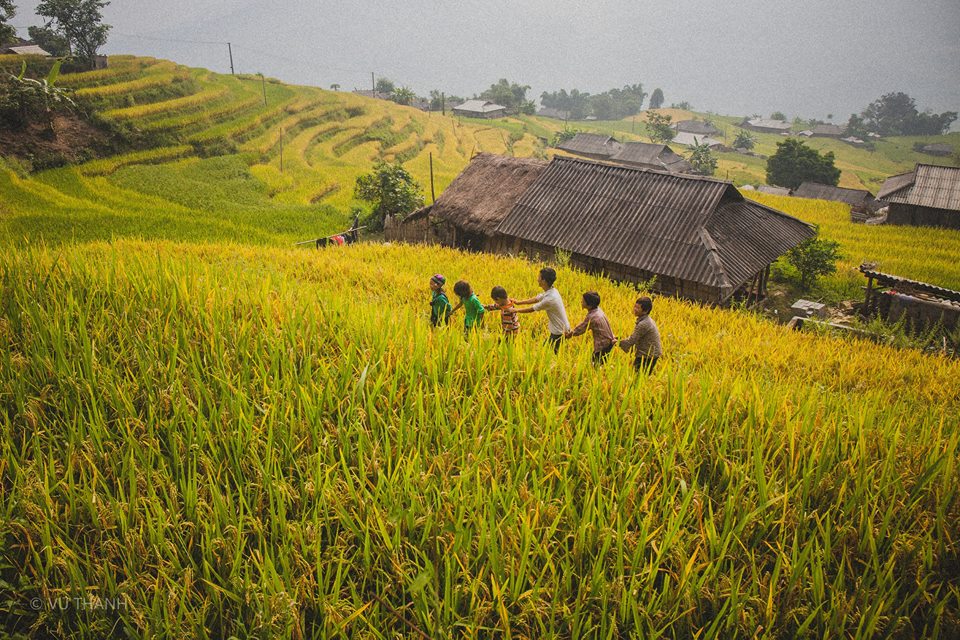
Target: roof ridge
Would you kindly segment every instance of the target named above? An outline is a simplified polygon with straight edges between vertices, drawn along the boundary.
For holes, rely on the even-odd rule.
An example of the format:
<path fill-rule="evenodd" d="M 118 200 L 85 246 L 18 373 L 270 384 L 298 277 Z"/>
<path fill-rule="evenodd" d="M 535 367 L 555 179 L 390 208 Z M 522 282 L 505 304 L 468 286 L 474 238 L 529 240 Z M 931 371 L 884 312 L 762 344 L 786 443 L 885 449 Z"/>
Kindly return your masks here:
<path fill-rule="evenodd" d="M 726 185 L 733 187 L 733 182 L 709 176 L 702 176 L 690 174 L 674 173 L 664 170 L 659 170 L 642 167 L 633 167 L 615 163 L 574 157 L 557 155 L 552 158 L 551 163 L 555 161 L 573 162 L 582 164 L 593 165 L 604 167 L 636 172 L 645 172 L 673 177 L 698 182 L 709 182 Z"/>
<path fill-rule="evenodd" d="M 732 285 L 724 267 L 718 247 L 706 227 L 704 223 L 699 230 L 700 239 L 707 251 L 708 258 L 713 266 L 718 277 L 721 290 L 726 293 L 733 289 Z"/>

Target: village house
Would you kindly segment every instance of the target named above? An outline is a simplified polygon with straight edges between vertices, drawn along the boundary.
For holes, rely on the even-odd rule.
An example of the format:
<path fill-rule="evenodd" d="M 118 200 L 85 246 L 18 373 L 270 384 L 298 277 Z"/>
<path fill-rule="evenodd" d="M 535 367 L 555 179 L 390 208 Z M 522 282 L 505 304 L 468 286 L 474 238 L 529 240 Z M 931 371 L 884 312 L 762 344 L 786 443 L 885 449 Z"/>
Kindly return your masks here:
<path fill-rule="evenodd" d="M 666 145 L 638 142 L 627 142 L 622 144 L 621 150 L 607 160 L 620 165 L 667 171 L 677 173 L 693 173 L 693 167 L 689 162 Z"/>
<path fill-rule="evenodd" d="M 674 123 L 673 128 L 679 133 L 685 133 L 694 134 L 698 136 L 709 136 L 720 135 L 722 132 L 711 123 L 707 121 L 697 120 L 687 120 Z"/>
<path fill-rule="evenodd" d="M 19 44 L 15 45 L 0 48 L 0 55 L 8 55 L 35 56 L 50 57 L 50 53 L 39 46 L 35 44 Z"/>
<path fill-rule="evenodd" d="M 821 137 L 840 138 L 844 136 L 846 132 L 846 128 L 835 124 L 817 124 L 810 131 L 812 137 Z"/>
<path fill-rule="evenodd" d="M 610 136 L 602 134 L 577 133 L 574 137 L 560 144 L 557 148 L 572 154 L 592 159 L 605 160 L 619 153 L 624 148 L 622 144 Z"/>
<path fill-rule="evenodd" d="M 737 294 L 754 299 L 765 296 L 770 264 L 792 247 L 815 234 L 813 227 L 781 212 L 744 198 L 730 182 L 710 178 L 606 164 L 559 156 L 549 162 L 479 154 L 434 203 L 399 222 L 389 222 L 387 239 L 437 243 L 464 248 L 550 260 L 558 248 L 570 253 L 571 264 L 586 270 L 603 273 L 614 279 L 639 283 L 654 279 L 656 291 L 713 304 L 725 304 Z"/>
<path fill-rule="evenodd" d="M 477 118 L 492 119 L 506 116 L 506 107 L 486 100 L 472 99 L 452 108 L 454 115 Z"/>
<path fill-rule="evenodd" d="M 889 206 L 887 220 L 889 224 L 924 226 L 936 226 L 960 229 L 960 168 L 918 163 L 912 172 L 896 175 L 887 179 L 878 194 L 877 199 Z"/>
<path fill-rule="evenodd" d="M 758 118 L 753 119 L 745 119 L 739 126 L 742 128 L 761 133 L 789 134 L 791 130 L 791 124 L 781 120 L 777 120 Z"/>
<path fill-rule="evenodd" d="M 684 132 L 678 132 L 670 142 L 674 144 L 691 147 L 698 145 L 705 145 L 712 149 L 719 150 L 725 146 L 722 141 L 715 139 L 711 137 Z"/>
<path fill-rule="evenodd" d="M 942 143 L 933 143 L 935 144 L 930 144 L 920 147 L 920 152 L 929 155 L 945 157 L 952 156 L 955 152 L 954 148 L 950 144 Z"/>

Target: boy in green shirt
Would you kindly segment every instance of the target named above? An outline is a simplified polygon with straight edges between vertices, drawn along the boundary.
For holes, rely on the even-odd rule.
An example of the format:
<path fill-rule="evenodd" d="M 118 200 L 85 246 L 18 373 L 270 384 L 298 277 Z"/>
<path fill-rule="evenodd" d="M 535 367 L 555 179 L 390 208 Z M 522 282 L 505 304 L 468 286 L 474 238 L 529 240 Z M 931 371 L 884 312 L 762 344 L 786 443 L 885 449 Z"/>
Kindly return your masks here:
<path fill-rule="evenodd" d="M 431 323 L 434 327 L 447 324 L 448 318 L 452 312 L 452 308 L 443 288 L 446 280 L 444 276 L 440 274 L 434 274 L 430 280 L 430 287 L 432 292 L 431 307 Z"/>
<path fill-rule="evenodd" d="M 461 280 L 454 285 L 454 293 L 461 299 L 453 309 L 451 313 L 455 313 L 460 307 L 465 307 L 465 313 L 464 328 L 467 336 L 472 329 L 478 329 L 482 326 L 483 316 L 485 312 L 484 306 L 475 294 L 467 281 Z"/>

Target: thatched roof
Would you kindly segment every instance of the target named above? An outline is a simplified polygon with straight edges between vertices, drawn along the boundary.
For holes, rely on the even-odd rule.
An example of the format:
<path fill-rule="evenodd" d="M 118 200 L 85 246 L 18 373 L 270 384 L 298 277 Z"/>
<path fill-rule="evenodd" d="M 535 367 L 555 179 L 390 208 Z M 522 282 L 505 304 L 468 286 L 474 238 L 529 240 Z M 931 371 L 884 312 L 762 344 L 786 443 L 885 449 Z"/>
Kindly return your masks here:
<path fill-rule="evenodd" d="M 430 213 L 431 217 L 443 219 L 467 231 L 484 233 L 490 236 L 521 196 L 547 166 L 547 162 L 526 158 L 514 158 L 482 153 L 477 155 L 458 177 L 452 182 L 432 206 Z"/>

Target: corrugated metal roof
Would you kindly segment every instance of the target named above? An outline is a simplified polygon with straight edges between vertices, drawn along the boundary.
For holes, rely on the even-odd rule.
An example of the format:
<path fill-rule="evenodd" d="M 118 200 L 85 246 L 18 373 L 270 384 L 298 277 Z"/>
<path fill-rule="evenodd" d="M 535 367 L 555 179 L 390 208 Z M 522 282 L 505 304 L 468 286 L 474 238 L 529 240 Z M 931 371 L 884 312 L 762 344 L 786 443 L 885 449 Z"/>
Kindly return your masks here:
<path fill-rule="evenodd" d="M 797 197 L 841 202 L 855 206 L 870 205 L 874 200 L 873 194 L 866 190 L 844 188 L 812 182 L 803 182 L 792 194 Z"/>
<path fill-rule="evenodd" d="M 781 131 L 789 131 L 791 127 L 791 124 L 780 120 L 758 118 L 748 120 L 745 124 L 754 127 L 773 129 Z"/>
<path fill-rule="evenodd" d="M 497 232 L 539 244 L 558 247 L 584 256 L 723 289 L 725 296 L 803 238 L 813 235 L 811 226 L 751 201 L 745 201 L 732 184 L 714 179 L 608 165 L 557 156 L 527 190 L 497 228 Z"/>
<path fill-rule="evenodd" d="M 846 128 L 833 124 L 818 124 L 813 127 L 812 132 L 813 135 L 832 136 L 838 137 L 843 136 L 846 131 Z"/>
<path fill-rule="evenodd" d="M 618 153 L 609 158 L 609 162 L 680 173 L 691 171 L 692 167 L 684 158 L 665 145 L 639 142 L 626 142 Z"/>
<path fill-rule="evenodd" d="M 878 196 L 888 202 L 960 211 L 960 168 L 918 163 L 914 172 L 888 178 Z"/>
<path fill-rule="evenodd" d="M 454 107 L 453 110 L 480 113 L 487 113 L 506 109 L 506 107 L 496 104 L 490 101 L 486 101 L 477 99 L 472 99 Z"/>
<path fill-rule="evenodd" d="M 705 144 L 710 147 L 721 146 L 723 143 L 719 140 L 710 137 L 684 132 L 678 132 L 671 141 L 673 143 L 691 147 L 700 144 Z"/>
<path fill-rule="evenodd" d="M 24 55 L 32 55 L 45 56 L 49 57 L 50 53 L 37 45 L 19 45 L 6 48 L 5 51 L 9 51 L 11 54 Z"/>
<path fill-rule="evenodd" d="M 761 185 L 756 188 L 758 192 L 772 195 L 789 196 L 790 194 L 790 190 L 786 188 L 767 185 Z"/>
<path fill-rule="evenodd" d="M 612 137 L 606 135 L 600 134 L 577 133 L 573 138 L 558 145 L 558 148 L 568 152 L 576 154 L 609 157 L 617 153 L 622 149 L 622 145 Z"/>

